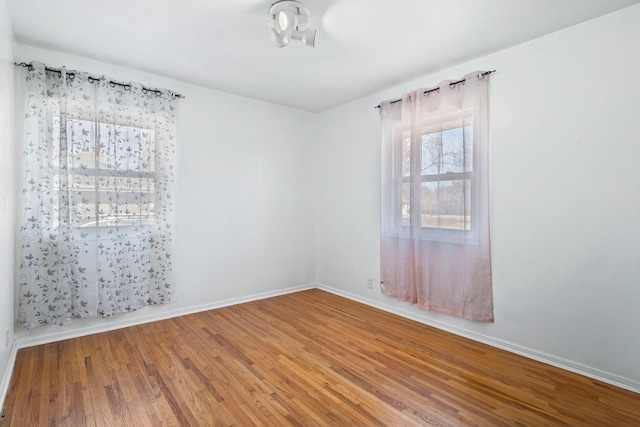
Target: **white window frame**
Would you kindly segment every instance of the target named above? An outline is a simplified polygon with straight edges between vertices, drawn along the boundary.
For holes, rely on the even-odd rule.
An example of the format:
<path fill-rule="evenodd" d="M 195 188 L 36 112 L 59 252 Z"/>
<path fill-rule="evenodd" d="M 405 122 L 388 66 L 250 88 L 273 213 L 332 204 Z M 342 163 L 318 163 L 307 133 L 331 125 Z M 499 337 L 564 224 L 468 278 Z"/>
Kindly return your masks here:
<path fill-rule="evenodd" d="M 478 178 L 479 168 L 479 158 L 477 144 L 472 142 L 472 170 L 467 172 L 436 174 L 420 174 L 420 182 L 434 182 L 470 179 L 471 185 L 471 206 L 470 211 L 471 221 L 469 230 L 432 227 L 421 227 L 421 240 L 427 241 L 479 245 L 478 233 L 480 216 Z M 392 144 L 393 156 L 392 178 L 393 188 L 391 197 L 394 208 L 392 214 L 391 233 L 402 238 L 410 238 L 410 227 L 402 225 L 403 191 L 403 184 L 411 181 L 412 177 L 403 175 L 403 143 L 410 134 L 410 130 L 407 125 L 397 124 L 393 130 L 393 140 Z M 440 128 L 442 123 L 468 119 L 473 119 L 473 110 L 468 110 L 451 113 L 436 120 L 423 119 L 421 136 L 429 134 L 429 129 Z M 465 128 L 464 123 L 459 128 Z M 475 128 L 471 131 L 475 133 Z"/>
<path fill-rule="evenodd" d="M 155 199 L 157 195 L 156 191 L 157 177 L 157 165 L 154 164 L 153 172 L 143 172 L 125 169 L 100 169 L 100 176 L 127 178 L 144 178 L 153 180 L 154 190 L 150 196 Z M 126 114 L 121 114 L 121 118 L 115 119 L 115 125 L 135 128 L 149 132 L 157 150 L 157 139 L 156 132 L 152 124 L 154 120 L 152 116 L 146 117 L 139 123 L 131 123 L 130 119 L 124 118 Z M 94 230 L 107 230 L 116 226 L 112 221 L 102 221 L 98 220 L 91 223 L 72 227 L 77 231 L 83 233 Z M 84 116 L 77 112 L 80 108 L 74 108 L 73 104 L 67 104 L 67 120 L 96 122 L 95 118 Z M 58 231 L 57 214 L 53 218 L 48 219 L 43 217 L 43 229 L 52 237 L 57 235 Z M 52 131 L 55 131 L 54 117 L 60 117 L 60 107 L 52 101 L 49 104 L 49 117 L 48 121 Z M 94 168 L 83 169 L 79 168 L 72 168 L 68 170 L 68 175 L 73 175 L 76 170 L 82 170 L 82 174 L 98 175 L 98 170 Z M 60 168 L 50 165 L 54 174 L 49 185 L 53 187 L 60 174 L 55 172 Z M 132 227 L 139 226 L 140 222 L 133 224 L 118 222 L 117 227 L 125 230 Z M 95 207 L 94 213 L 98 212 L 98 194 L 100 190 L 97 185 L 94 191 Z M 155 214 L 148 215 L 144 225 L 151 225 L 155 223 Z M 71 210 L 71 205 L 64 207 L 53 201 L 56 213 L 60 214 L 59 210 L 65 208 Z M 49 144 L 49 161 L 53 162 L 54 143 Z M 132 108 L 128 115 L 140 116 L 138 109 Z M 98 122 L 110 125 L 114 123 L 104 122 Z"/>

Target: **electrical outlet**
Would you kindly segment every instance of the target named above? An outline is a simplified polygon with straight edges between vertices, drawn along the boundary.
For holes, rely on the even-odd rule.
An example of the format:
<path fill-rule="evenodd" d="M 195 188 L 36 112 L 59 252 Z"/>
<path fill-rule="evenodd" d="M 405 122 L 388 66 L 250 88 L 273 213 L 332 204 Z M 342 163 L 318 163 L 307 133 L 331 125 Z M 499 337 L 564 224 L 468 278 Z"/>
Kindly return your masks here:
<path fill-rule="evenodd" d="M 368 289 L 373 289 L 373 279 L 367 279 L 367 285 Z"/>

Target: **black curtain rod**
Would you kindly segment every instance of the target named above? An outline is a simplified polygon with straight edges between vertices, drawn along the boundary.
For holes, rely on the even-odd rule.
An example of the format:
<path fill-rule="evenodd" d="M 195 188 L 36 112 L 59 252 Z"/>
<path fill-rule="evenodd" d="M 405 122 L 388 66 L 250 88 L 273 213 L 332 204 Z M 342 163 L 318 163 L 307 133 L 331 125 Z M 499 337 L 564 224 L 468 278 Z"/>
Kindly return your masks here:
<path fill-rule="evenodd" d="M 492 71 L 488 71 L 481 73 L 480 72 L 477 76 L 478 78 L 482 78 L 487 75 L 494 73 L 497 70 L 490 70 Z M 434 92 L 440 90 L 440 89 L 441 88 L 437 87 L 432 89 L 426 90 L 422 93 L 427 96 L 429 93 Z M 463 79 L 462 79 L 457 81 L 449 83 L 450 86 L 454 86 L 458 84 L 463 83 L 467 80 Z M 402 98 L 398 98 L 391 101 L 390 100 L 390 104 L 394 104 L 402 101 Z M 373 108 L 381 108 L 380 104 Z"/>
<path fill-rule="evenodd" d="M 150 92 L 154 93 L 158 96 L 165 92 L 160 90 L 146 87 L 142 86 L 143 93 L 147 93 Z M 111 80 L 109 80 L 108 83 L 114 85 L 123 86 L 126 90 L 130 90 L 131 85 L 127 83 L 123 83 Z M 24 67 L 30 70 L 33 70 L 33 65 L 30 63 L 21 62 L 19 63 L 15 63 L 16 66 Z M 51 72 L 58 73 L 58 75 L 61 75 L 62 69 L 55 68 L 45 67 L 45 72 Z M 170 91 L 165 91 L 168 93 L 174 98 L 185 98 L 185 96 L 181 94 Z M 89 75 L 88 79 L 90 83 L 94 83 L 102 79 Z M 72 80 L 75 76 L 75 73 L 72 71 L 66 71 L 67 76 L 69 76 Z"/>

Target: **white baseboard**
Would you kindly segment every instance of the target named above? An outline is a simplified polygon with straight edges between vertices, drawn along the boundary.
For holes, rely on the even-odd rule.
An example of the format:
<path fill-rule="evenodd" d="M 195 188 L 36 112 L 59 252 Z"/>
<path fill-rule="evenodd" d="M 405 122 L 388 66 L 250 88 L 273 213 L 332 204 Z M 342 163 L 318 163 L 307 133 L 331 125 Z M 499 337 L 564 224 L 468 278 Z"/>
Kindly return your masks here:
<path fill-rule="evenodd" d="M 464 329 L 459 328 L 422 316 L 392 307 L 391 306 L 321 284 L 317 284 L 317 288 L 379 309 L 430 326 L 492 346 L 553 366 L 635 392 L 640 394 L 640 382 L 635 381 L 621 376 L 546 353 Z"/>
<path fill-rule="evenodd" d="M 16 338 L 17 348 L 25 348 L 94 334 L 153 322 L 215 309 L 273 297 L 316 288 L 316 284 L 308 284 L 300 286 L 292 287 L 278 290 L 260 293 L 238 298 L 231 299 L 195 306 L 166 311 L 159 313 L 154 313 L 129 319 L 128 318 L 118 319 L 117 317 L 107 323 L 98 325 L 92 325 L 85 327 L 70 327 L 64 326 L 56 327 L 59 331 L 36 337 L 20 336 L 20 332 Z"/>
<path fill-rule="evenodd" d="M 18 348 L 17 343 L 14 339 L 11 349 L 9 359 L 0 383 L 0 412 L 3 410 L 4 406 L 5 399 L 9 389 L 13 371 L 15 364 Z"/>

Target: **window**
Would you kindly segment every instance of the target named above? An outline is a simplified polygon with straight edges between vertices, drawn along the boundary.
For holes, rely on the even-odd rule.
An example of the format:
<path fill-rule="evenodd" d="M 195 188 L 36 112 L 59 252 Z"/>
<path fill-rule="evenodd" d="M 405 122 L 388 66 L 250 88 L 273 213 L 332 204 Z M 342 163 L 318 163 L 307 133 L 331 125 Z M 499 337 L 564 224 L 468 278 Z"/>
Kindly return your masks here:
<path fill-rule="evenodd" d="M 52 141 L 52 160 L 57 169 L 66 168 L 65 174 L 55 174 L 53 186 L 56 192 L 67 186 L 69 200 L 57 199 L 57 210 L 68 208 L 72 228 L 121 226 L 151 223 L 154 214 L 155 182 L 154 162 L 155 156 L 155 135 L 152 129 L 108 123 L 96 123 L 81 119 L 67 120 L 66 132 L 61 135 L 66 137 L 66 163 L 60 160 L 60 143 L 59 120 L 57 116 L 54 122 L 55 135 Z"/>
<path fill-rule="evenodd" d="M 477 196 L 474 173 L 473 116 L 451 117 L 445 121 L 434 123 L 424 122 L 418 140 L 414 147 L 409 129 L 399 127 L 395 133 L 394 148 L 399 164 L 394 169 L 398 175 L 394 180 L 400 188 L 396 189 L 396 212 L 394 216 L 394 231 L 400 234 L 408 234 L 410 226 L 420 227 L 423 239 L 455 241 L 463 237 L 472 238 L 477 225 Z"/>
<path fill-rule="evenodd" d="M 48 157 L 52 174 L 50 185 L 51 194 L 58 195 L 52 199 L 54 215 L 43 215 L 43 228 L 51 236 L 57 235 L 61 215 L 68 218 L 67 224 L 73 229 L 100 227 L 150 225 L 154 220 L 156 184 L 155 162 L 156 154 L 156 137 L 151 118 L 132 120 L 121 114 L 115 120 L 112 115 L 110 122 L 94 121 L 80 103 L 68 105 L 66 125 L 63 133 L 60 125 L 61 115 L 59 103 L 52 100 L 48 103 L 50 110 L 51 136 Z M 129 117 L 136 116 L 135 109 L 128 109 Z"/>

